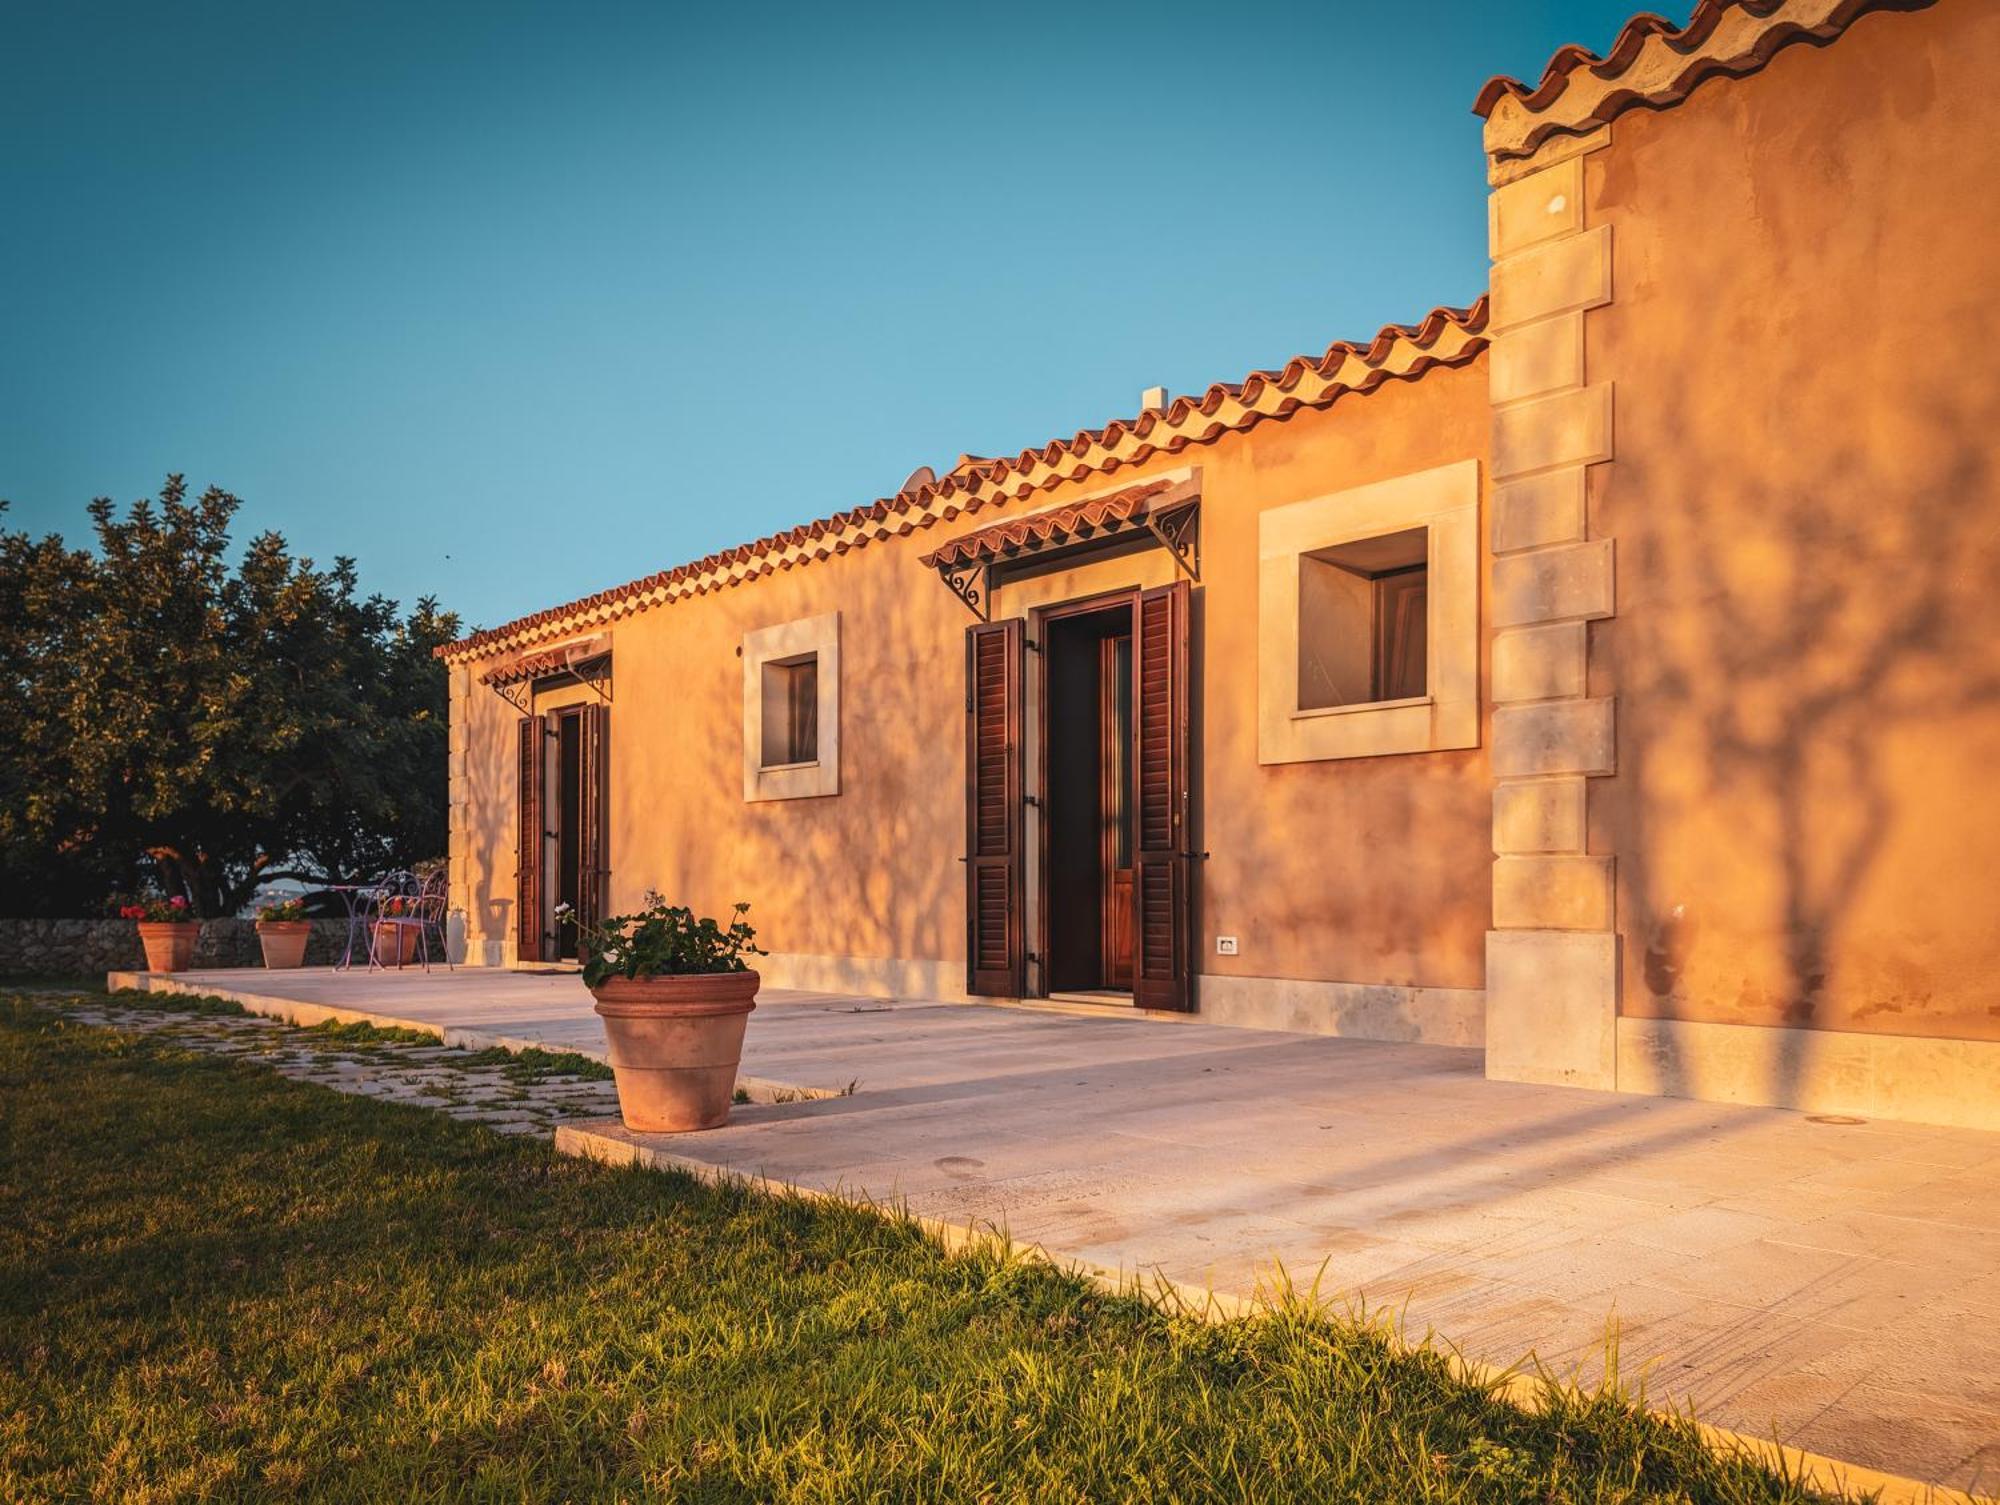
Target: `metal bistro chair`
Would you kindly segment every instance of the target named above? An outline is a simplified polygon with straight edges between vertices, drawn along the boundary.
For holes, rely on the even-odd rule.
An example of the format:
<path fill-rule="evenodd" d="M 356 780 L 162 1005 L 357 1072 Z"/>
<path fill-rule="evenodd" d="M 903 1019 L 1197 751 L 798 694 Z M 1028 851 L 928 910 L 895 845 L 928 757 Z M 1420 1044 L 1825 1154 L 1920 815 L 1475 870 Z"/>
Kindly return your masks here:
<path fill-rule="evenodd" d="M 358 893 L 356 900 L 356 920 L 365 943 L 364 949 L 369 969 L 386 968 L 387 964 L 381 956 L 379 939 L 392 939 L 396 946 L 395 958 L 400 966 L 402 932 L 391 930 L 384 936 L 378 933 L 377 926 L 389 924 L 407 902 L 417 887 L 416 877 L 405 869 L 384 873 Z"/>
<path fill-rule="evenodd" d="M 405 933 L 413 933 L 421 964 L 425 972 L 430 969 L 432 936 L 436 937 L 438 952 L 449 970 L 455 970 L 450 960 L 446 934 L 446 886 L 444 873 L 440 871 L 412 883 L 411 891 L 387 895 L 377 906 L 376 935 L 385 925 L 396 938 L 395 954 L 398 970 L 403 964 Z M 401 900 L 393 905 L 387 900 Z M 383 912 L 392 908 L 400 912 Z"/>

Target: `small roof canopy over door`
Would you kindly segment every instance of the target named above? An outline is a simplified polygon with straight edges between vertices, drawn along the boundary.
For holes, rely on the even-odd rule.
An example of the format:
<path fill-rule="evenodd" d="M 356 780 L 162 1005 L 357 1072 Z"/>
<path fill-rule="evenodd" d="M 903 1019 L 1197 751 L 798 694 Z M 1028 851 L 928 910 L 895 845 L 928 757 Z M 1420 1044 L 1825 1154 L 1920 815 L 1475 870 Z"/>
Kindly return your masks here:
<path fill-rule="evenodd" d="M 1057 506 L 1015 516 L 953 538 L 920 558 L 981 620 L 988 620 L 993 587 L 1008 568 L 1038 567 L 1149 536 L 1170 551 L 1179 570 L 1189 578 L 1199 580 L 1199 483 L 1192 475 L 1154 479 Z"/>
<path fill-rule="evenodd" d="M 611 636 L 605 632 L 562 642 L 509 658 L 483 672 L 479 680 L 525 715 L 531 710 L 534 684 L 555 679 L 585 683 L 605 704 L 611 701 Z"/>

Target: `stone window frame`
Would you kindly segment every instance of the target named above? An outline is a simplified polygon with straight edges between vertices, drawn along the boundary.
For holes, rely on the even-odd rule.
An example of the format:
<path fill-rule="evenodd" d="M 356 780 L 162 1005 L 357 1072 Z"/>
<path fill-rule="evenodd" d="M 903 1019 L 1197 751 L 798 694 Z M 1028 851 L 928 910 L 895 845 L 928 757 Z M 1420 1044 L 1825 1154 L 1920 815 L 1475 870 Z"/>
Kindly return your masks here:
<path fill-rule="evenodd" d="M 837 611 L 745 632 L 742 645 L 743 677 L 743 778 L 745 803 L 839 795 L 840 615 Z M 817 658 L 817 758 L 813 762 L 766 768 L 762 763 L 763 733 L 763 673 L 765 664 L 809 657 Z"/>
<path fill-rule="evenodd" d="M 1259 515 L 1258 697 L 1260 765 L 1333 760 L 1477 747 L 1480 740 L 1479 667 L 1479 461 L 1468 459 L 1270 509 Z M 1429 581 L 1427 693 L 1422 697 L 1311 710 L 1298 707 L 1300 558 L 1324 549 L 1421 527 L 1426 531 Z"/>

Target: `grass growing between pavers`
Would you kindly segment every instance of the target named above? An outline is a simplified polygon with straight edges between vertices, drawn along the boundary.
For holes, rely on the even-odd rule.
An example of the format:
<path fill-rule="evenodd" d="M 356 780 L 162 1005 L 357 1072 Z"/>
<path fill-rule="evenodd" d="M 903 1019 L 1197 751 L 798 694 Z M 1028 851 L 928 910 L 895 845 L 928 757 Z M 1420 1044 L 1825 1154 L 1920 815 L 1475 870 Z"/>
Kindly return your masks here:
<path fill-rule="evenodd" d="M 338 1045 L 414 1045 L 432 1047 L 439 1045 L 441 1039 L 436 1034 L 401 1026 L 379 1026 L 367 1021 L 340 1021 L 329 1019 L 303 1028 L 315 1041 Z"/>
<path fill-rule="evenodd" d="M 122 988 L 102 993 L 103 1001 L 125 1007 L 201 1016 L 250 1016 L 250 1011 L 237 1001 L 215 995 L 182 993 L 173 991 Z"/>
<path fill-rule="evenodd" d="M 416 1046 L 449 1051 L 436 1059 L 441 1064 L 468 1070 L 497 1069 L 510 1083 L 535 1086 L 553 1079 L 572 1078 L 588 1081 L 611 1081 L 614 1075 L 607 1064 L 575 1052 L 529 1047 L 514 1051 L 498 1047 L 470 1050 L 442 1047 L 439 1035 L 401 1026 L 380 1026 L 365 1020 L 343 1022 L 329 1019 L 310 1026 L 295 1026 L 311 1044 L 341 1047 Z M 206 1016 L 253 1016 L 241 1003 L 223 997 L 148 990 L 122 989 L 106 994 L 104 1001 L 124 1007 Z"/>
<path fill-rule="evenodd" d="M 496 1067 L 511 1082 L 522 1085 L 536 1085 L 554 1078 L 572 1078 L 596 1081 L 612 1081 L 615 1075 L 609 1065 L 575 1052 L 545 1050 L 534 1046 L 512 1052 L 495 1046 L 485 1049 L 466 1053 L 462 1064 L 471 1067 Z"/>
<path fill-rule="evenodd" d="M 1381 1334 L 1296 1308 L 1253 1320 L 1204 1325 L 993 1250 L 948 1256 L 911 1224 L 858 1209 L 573 1160 L 424 1111 L 341 1095 L 135 1033 L 89 1028 L 15 999 L 0 1006 L 0 1395 L 0 1499 L 209 1499 L 1169 1500 L 1778 1502 L 1822 1499 L 1706 1446 L 1691 1426 L 1647 1415 L 1614 1398 L 1559 1400 L 1532 1416 L 1454 1377 L 1439 1357 L 1399 1353 Z"/>

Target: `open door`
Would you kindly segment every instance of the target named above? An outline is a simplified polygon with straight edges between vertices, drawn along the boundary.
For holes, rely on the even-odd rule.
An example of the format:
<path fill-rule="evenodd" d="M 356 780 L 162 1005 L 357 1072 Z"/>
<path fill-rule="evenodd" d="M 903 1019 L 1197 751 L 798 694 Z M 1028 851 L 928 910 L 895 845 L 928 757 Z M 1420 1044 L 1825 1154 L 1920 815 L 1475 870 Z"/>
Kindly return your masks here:
<path fill-rule="evenodd" d="M 966 757 L 967 871 L 967 990 L 972 995 L 1018 998 L 1026 993 L 1024 818 L 1023 673 L 1024 623 L 1017 618 L 969 627 L 967 634 Z"/>
<path fill-rule="evenodd" d="M 545 834 L 545 770 L 546 718 L 540 715 L 523 716 L 518 723 L 518 807 L 516 920 L 517 962 L 538 962 L 544 959 L 544 899 L 543 878 Z"/>
<path fill-rule="evenodd" d="M 1191 1008 L 1192 858 L 1188 851 L 1190 755 L 1189 647 L 1190 593 L 1185 580 L 1140 593 L 1134 630 L 1134 725 L 1137 821 L 1133 870 L 1134 1004 L 1146 1008 L 1185 1010 Z"/>

